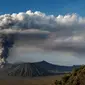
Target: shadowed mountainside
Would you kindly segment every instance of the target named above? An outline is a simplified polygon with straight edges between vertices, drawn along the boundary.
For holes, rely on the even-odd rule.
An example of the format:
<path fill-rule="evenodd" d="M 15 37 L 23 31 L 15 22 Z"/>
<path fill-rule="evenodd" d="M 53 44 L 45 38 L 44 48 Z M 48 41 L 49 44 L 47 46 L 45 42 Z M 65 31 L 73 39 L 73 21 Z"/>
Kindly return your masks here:
<path fill-rule="evenodd" d="M 56 73 L 61 72 L 71 72 L 73 68 L 77 68 L 81 66 L 80 65 L 68 66 L 64 66 L 52 64 L 45 61 L 40 61 L 42 62 L 36 62 L 35 64 L 39 66 L 40 66 L 46 70 L 51 71 L 58 72 Z"/>

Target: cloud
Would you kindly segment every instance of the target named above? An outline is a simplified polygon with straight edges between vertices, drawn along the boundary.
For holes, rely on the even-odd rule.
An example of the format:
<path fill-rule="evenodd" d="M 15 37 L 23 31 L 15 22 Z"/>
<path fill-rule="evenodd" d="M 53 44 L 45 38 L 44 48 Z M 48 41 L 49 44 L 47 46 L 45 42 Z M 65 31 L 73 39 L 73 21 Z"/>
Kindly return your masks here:
<path fill-rule="evenodd" d="M 65 51 L 72 51 L 77 53 L 84 53 L 85 47 L 85 17 L 82 17 L 77 14 L 73 13 L 73 14 L 60 15 L 56 16 L 52 15 L 47 15 L 44 13 L 38 11 L 34 12 L 33 12 L 30 10 L 26 11 L 28 12 L 22 12 L 18 13 L 8 14 L 0 15 L 0 33 L 9 34 L 14 34 L 15 39 L 14 43 L 21 47 L 28 44 L 28 48 L 30 46 L 35 49 L 37 50 L 37 48 L 45 50 L 58 51 L 56 50 Z M 31 50 L 31 47 L 30 48 Z"/>
<path fill-rule="evenodd" d="M 45 42 L 45 44 L 44 49 L 51 50 L 56 50 L 67 51 L 78 52 L 76 53 L 80 52 L 84 53 L 85 49 L 85 40 L 84 36 L 80 35 L 74 35 L 70 36 L 57 36 L 59 37 L 55 36 L 51 38 L 48 38 Z M 55 33 L 54 32 L 54 34 L 55 34 Z M 57 35 L 57 34 L 56 33 L 56 35 Z"/>
<path fill-rule="evenodd" d="M 44 13 L 38 11 L 34 12 L 33 12 L 30 10 L 26 12 L 21 12 L 17 14 L 18 13 L 9 14 L 5 14 L 0 16 L 0 28 L 3 29 L 9 29 L 7 28 L 16 29 L 23 29 L 21 30 L 26 29 L 34 29 L 32 28 L 37 29 L 45 30 L 54 31 L 61 28 L 63 29 L 66 28 L 74 28 L 72 29 L 79 28 L 84 28 L 85 24 L 85 18 L 83 17 L 81 17 L 76 14 L 70 14 L 72 15 L 68 14 L 64 16 L 62 15 L 55 16 L 53 15 L 47 15 Z"/>
<path fill-rule="evenodd" d="M 76 35 L 79 31 L 79 33 L 82 32 L 84 33 L 85 29 L 85 17 L 82 17 L 74 13 L 73 14 L 69 14 L 62 16 L 64 15 L 53 16 L 55 15 L 47 15 L 44 13 L 37 11 L 33 12 L 30 10 L 26 11 L 28 12 L 22 12 L 18 13 L 8 14 L 0 15 L 0 30 L 1 28 L 0 32 L 7 32 L 5 33 L 9 32 L 13 33 L 17 32 L 21 32 L 21 34 L 23 30 L 25 32 L 27 30 L 28 30 L 31 32 L 36 31 L 34 32 L 38 32 L 40 29 L 40 33 L 41 31 L 56 32 L 57 36 L 71 36 L 75 33 Z M 31 29 L 33 30 L 29 30 L 30 29 Z M 29 31 L 26 32 L 27 33 Z"/>
<path fill-rule="evenodd" d="M 22 12 L 18 13 L 8 14 L 0 15 L 0 29 L 1 27 L 0 33 L 13 33 L 18 35 L 19 34 L 29 35 L 31 32 L 31 35 L 36 34 L 43 34 L 43 36 L 50 33 L 49 38 L 50 42 L 48 42 L 48 38 L 47 36 L 47 40 L 46 42 L 51 44 L 49 45 L 53 48 L 58 46 L 59 49 L 59 45 L 61 47 L 73 47 L 71 48 L 78 47 L 83 47 L 82 41 L 84 43 L 84 37 L 85 35 L 84 36 L 85 28 L 85 17 L 82 17 L 76 14 L 76 13 L 64 15 L 65 16 L 61 15 L 56 16 L 52 15 L 47 15 L 44 13 L 37 11 L 33 12 L 30 10 L 26 11 L 28 12 Z M 56 36 L 53 35 L 55 34 Z M 52 38 L 50 37 L 53 36 Z M 45 42 L 44 44 L 46 44 Z"/>

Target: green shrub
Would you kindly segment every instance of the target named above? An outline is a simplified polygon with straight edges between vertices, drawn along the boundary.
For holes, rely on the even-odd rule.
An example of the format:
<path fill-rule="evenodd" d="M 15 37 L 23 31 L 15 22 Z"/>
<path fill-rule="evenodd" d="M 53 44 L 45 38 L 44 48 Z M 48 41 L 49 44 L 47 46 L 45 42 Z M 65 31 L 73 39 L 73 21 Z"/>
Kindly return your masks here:
<path fill-rule="evenodd" d="M 67 82 L 68 78 L 69 80 L 70 74 L 66 74 L 68 75 L 65 75 L 62 79 L 63 82 Z"/>
<path fill-rule="evenodd" d="M 55 81 L 55 85 L 62 85 L 62 82 L 57 80 Z"/>

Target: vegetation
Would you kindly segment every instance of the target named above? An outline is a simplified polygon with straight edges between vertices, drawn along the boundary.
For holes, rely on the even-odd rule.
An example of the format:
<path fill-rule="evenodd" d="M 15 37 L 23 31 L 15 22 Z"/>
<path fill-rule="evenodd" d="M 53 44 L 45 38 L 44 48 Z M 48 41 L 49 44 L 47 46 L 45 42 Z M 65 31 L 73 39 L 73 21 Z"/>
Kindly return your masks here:
<path fill-rule="evenodd" d="M 71 73 L 64 75 L 60 81 L 56 80 L 55 83 L 55 85 L 85 85 L 85 66 L 83 65 L 84 66 L 79 67 L 81 68 L 73 69 L 72 73 Z"/>

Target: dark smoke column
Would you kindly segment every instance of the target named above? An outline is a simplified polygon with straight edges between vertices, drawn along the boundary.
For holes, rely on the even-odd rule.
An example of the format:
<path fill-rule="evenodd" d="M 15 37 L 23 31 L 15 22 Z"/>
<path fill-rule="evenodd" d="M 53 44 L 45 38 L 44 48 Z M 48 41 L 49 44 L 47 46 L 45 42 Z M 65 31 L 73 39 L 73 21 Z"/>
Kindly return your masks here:
<path fill-rule="evenodd" d="M 1 34 L 0 37 L 0 64 L 1 68 L 5 65 L 7 57 L 9 56 L 9 49 L 13 46 L 14 40 L 13 34 Z"/>

